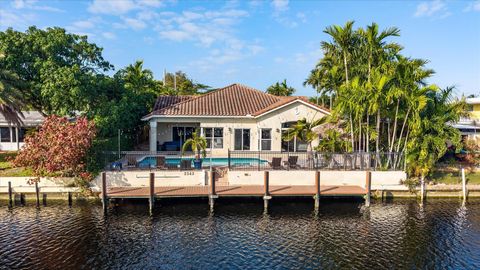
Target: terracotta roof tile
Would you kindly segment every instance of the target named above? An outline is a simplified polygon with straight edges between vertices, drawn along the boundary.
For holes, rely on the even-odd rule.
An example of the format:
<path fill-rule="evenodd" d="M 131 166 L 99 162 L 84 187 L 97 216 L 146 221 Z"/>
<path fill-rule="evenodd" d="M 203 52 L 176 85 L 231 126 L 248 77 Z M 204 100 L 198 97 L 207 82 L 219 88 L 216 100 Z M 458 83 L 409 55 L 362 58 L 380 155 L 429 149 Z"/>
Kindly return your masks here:
<path fill-rule="evenodd" d="M 233 84 L 226 87 L 215 90 L 206 94 L 197 96 L 175 97 L 160 96 L 156 103 L 154 111 L 145 117 L 156 115 L 167 115 L 171 116 L 175 115 L 190 116 L 245 116 L 249 115 L 256 116 L 282 105 L 298 99 L 308 102 L 304 97 L 283 97 L 271 95 L 253 88 L 239 84 Z M 326 111 L 329 111 L 314 104 L 309 103 Z"/>

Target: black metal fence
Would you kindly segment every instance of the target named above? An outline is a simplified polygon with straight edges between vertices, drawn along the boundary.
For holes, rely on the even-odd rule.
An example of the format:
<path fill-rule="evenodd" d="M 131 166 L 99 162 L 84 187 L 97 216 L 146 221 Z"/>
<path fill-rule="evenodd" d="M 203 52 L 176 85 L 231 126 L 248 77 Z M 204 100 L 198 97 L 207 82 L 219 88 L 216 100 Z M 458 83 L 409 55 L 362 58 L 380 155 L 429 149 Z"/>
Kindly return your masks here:
<path fill-rule="evenodd" d="M 228 166 L 230 170 L 404 170 L 405 163 L 404 154 L 395 152 L 389 153 L 367 153 L 363 152 L 343 153 L 305 152 L 247 151 L 229 151 L 228 160 Z"/>
<path fill-rule="evenodd" d="M 176 170 L 192 170 L 198 168 L 223 167 L 232 170 L 380 170 L 384 171 L 389 170 L 404 170 L 405 163 L 404 154 L 395 152 L 389 153 L 367 153 L 363 152 L 343 153 L 305 152 L 256 151 L 228 151 L 227 156 L 213 156 L 207 150 L 207 156 L 203 158 L 201 164 L 196 164 L 194 152 L 164 151 L 153 152 L 145 151 L 110 151 L 104 153 L 105 170 L 133 170 L 138 169 L 143 170 L 147 169 Z"/>

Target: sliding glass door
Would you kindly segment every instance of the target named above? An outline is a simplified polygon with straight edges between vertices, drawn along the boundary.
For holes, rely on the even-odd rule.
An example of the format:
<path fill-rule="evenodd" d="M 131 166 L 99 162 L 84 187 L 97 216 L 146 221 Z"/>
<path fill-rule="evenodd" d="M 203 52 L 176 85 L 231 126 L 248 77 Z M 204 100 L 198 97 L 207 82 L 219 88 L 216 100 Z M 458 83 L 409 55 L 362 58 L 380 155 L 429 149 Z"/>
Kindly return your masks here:
<path fill-rule="evenodd" d="M 235 129 L 234 134 L 234 150 L 250 150 L 250 129 Z"/>

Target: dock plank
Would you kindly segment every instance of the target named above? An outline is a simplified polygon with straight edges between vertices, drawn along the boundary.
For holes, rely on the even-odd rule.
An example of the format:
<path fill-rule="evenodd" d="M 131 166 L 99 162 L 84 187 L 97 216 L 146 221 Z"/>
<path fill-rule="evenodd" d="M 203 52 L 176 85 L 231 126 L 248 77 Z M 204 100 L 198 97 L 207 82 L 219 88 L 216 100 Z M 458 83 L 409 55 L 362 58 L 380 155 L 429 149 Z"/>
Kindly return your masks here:
<path fill-rule="evenodd" d="M 209 194 L 209 186 L 166 186 L 162 187 L 155 187 L 155 197 L 207 197 Z M 242 186 L 219 186 L 215 189 L 218 196 L 227 196 L 231 197 L 238 196 L 264 196 L 264 187 L 260 185 L 246 185 Z M 311 196 L 315 195 L 315 186 L 270 186 L 269 191 L 271 196 Z M 107 190 L 108 197 L 113 198 L 145 198 L 149 197 L 149 187 L 112 187 Z M 320 186 L 320 191 L 322 196 L 362 196 L 366 194 L 365 188 L 358 186 Z"/>

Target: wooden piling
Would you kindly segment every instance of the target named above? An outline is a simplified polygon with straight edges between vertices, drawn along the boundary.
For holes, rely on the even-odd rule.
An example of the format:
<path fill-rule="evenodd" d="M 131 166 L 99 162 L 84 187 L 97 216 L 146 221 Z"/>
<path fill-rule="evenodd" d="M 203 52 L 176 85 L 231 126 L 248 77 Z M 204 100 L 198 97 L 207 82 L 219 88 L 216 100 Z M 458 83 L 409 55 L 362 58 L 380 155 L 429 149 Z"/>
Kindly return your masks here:
<path fill-rule="evenodd" d="M 150 173 L 149 184 L 150 189 L 149 194 L 149 207 L 150 213 L 153 213 L 154 206 L 154 202 L 155 186 L 155 174 L 152 172 Z"/>
<path fill-rule="evenodd" d="M 68 192 L 68 204 L 70 208 L 72 205 L 72 193 L 70 192 Z"/>
<path fill-rule="evenodd" d="M 20 203 L 21 205 L 25 205 L 25 194 L 21 193 L 20 194 Z"/>
<path fill-rule="evenodd" d="M 315 200 L 315 209 L 318 210 L 320 205 L 320 171 L 316 171 L 315 174 L 315 193 L 316 191 Z"/>
<path fill-rule="evenodd" d="M 269 171 L 265 171 L 264 174 L 264 196 L 269 196 Z"/>
<path fill-rule="evenodd" d="M 43 199 L 42 197 L 43 202 L 43 206 L 47 206 L 47 194 L 45 193 L 42 194 L 43 196 L 42 195 Z"/>
<path fill-rule="evenodd" d="M 12 190 L 11 183 L 9 180 L 8 184 L 8 188 L 9 204 L 11 205 L 13 204 L 12 195 Z"/>
<path fill-rule="evenodd" d="M 370 206 L 371 196 L 371 171 L 366 171 L 366 193 L 365 202 L 365 206 L 369 207 Z"/>
<path fill-rule="evenodd" d="M 40 200 L 39 191 L 38 182 L 35 182 L 35 186 L 36 198 L 36 204 L 38 208 L 40 205 Z"/>
<path fill-rule="evenodd" d="M 215 198 L 217 198 L 215 186 L 215 172 L 211 170 L 210 171 L 210 188 L 209 201 L 210 211 L 213 212 L 214 210 L 214 202 Z"/>
<path fill-rule="evenodd" d="M 468 193 L 466 183 L 465 171 L 463 167 L 461 170 L 462 182 L 462 190 L 463 200 L 466 201 L 468 196 Z"/>
<path fill-rule="evenodd" d="M 102 172 L 102 202 L 103 210 L 106 211 L 107 209 L 108 202 L 107 191 L 106 174 L 106 172 Z"/>
<path fill-rule="evenodd" d="M 269 201 L 271 198 L 269 190 L 269 171 L 265 171 L 264 174 L 264 198 L 263 196 L 264 202 L 264 211 L 266 212 L 268 211 L 268 207 Z"/>

